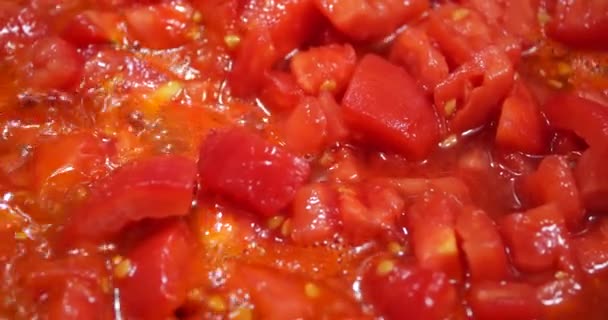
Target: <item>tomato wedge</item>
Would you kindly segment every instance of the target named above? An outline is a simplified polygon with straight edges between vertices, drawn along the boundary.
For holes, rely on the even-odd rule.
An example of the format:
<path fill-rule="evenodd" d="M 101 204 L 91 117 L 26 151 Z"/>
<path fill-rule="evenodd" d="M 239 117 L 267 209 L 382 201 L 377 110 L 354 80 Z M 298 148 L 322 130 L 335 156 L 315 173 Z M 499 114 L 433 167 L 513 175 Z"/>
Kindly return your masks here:
<path fill-rule="evenodd" d="M 608 159 L 608 148 L 603 148 L 593 147 L 585 151 L 579 160 L 575 169 L 575 176 L 582 200 L 587 209 L 596 212 L 608 212 L 608 168 L 605 164 L 605 160 Z"/>

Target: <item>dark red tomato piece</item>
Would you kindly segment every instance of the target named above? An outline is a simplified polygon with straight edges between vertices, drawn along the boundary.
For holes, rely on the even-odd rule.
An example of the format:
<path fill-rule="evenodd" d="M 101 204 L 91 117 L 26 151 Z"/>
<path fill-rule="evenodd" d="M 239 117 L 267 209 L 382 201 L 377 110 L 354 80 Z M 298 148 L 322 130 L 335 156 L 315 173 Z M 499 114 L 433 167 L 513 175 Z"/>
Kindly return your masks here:
<path fill-rule="evenodd" d="M 50 37 L 42 38 L 35 42 L 31 48 L 31 64 L 26 67 L 24 76 L 28 85 L 34 88 L 43 90 L 56 89 L 60 90 L 69 89 L 76 85 L 82 74 L 84 62 L 83 58 L 79 54 L 74 46 L 59 37 Z"/>
<path fill-rule="evenodd" d="M 301 51 L 292 57 L 290 66 L 298 84 L 306 93 L 315 95 L 322 91 L 328 91 L 337 93 L 341 93 L 347 85 L 357 62 L 357 58 L 354 48 L 348 44 L 341 45 L 337 44 L 332 44 L 320 47 L 314 47 L 305 51 Z"/>
<path fill-rule="evenodd" d="M 457 217 L 455 226 L 459 241 L 460 246 L 466 258 L 467 264 L 469 269 L 470 277 L 473 281 L 481 281 L 485 280 L 494 281 L 505 280 L 509 275 L 509 267 L 506 249 L 496 225 L 492 219 L 482 210 L 469 207 L 465 207 Z"/>
<path fill-rule="evenodd" d="M 511 62 L 504 52 L 495 47 L 489 47 L 477 53 L 474 58 L 461 66 L 435 88 L 434 96 L 435 104 L 440 114 L 447 120 L 452 131 L 458 133 L 485 125 L 499 113 L 500 102 L 508 93 L 512 86 L 514 77 L 514 70 Z"/>
<path fill-rule="evenodd" d="M 119 287 L 121 307 L 126 317 L 134 319 L 166 319 L 173 315 L 174 311 L 185 301 L 187 293 L 191 285 L 193 263 L 195 250 L 188 226 L 183 221 L 170 221 L 153 231 L 133 248 L 119 264 L 125 264 L 125 273 L 115 273 L 116 286 Z"/>
<path fill-rule="evenodd" d="M 553 19 L 549 25 L 548 32 L 549 36 L 568 45 L 582 48 L 599 49 L 608 49 L 608 3 L 602 0 L 576 0 L 572 1 L 558 0 L 554 8 Z"/>
<path fill-rule="evenodd" d="M 73 17 L 64 29 L 62 33 L 62 37 L 74 45 L 81 47 L 85 47 L 92 44 L 102 44 L 120 41 L 120 32 L 118 28 L 121 21 L 119 14 L 114 12 L 105 12 L 88 10 L 81 13 Z"/>
<path fill-rule="evenodd" d="M 349 132 L 342 115 L 341 107 L 336 101 L 334 97 L 331 93 L 325 91 L 320 93 L 318 98 L 320 106 L 324 113 L 327 123 L 327 141 L 330 145 L 336 142 L 341 141 L 347 138 L 349 134 Z"/>
<path fill-rule="evenodd" d="M 285 72 L 272 70 L 266 73 L 260 94 L 260 98 L 266 107 L 267 107 L 274 111 L 290 110 L 296 107 L 304 95 L 304 91 L 299 87 L 292 74 Z"/>
<path fill-rule="evenodd" d="M 201 148 L 199 163 L 199 173 L 203 189 L 212 192 L 228 197 L 264 216 L 276 215 L 292 201 L 298 188 L 308 179 L 310 172 L 309 164 L 304 160 L 293 155 L 279 147 L 242 128 L 234 128 L 226 130 L 214 132 L 207 136 Z"/>
<path fill-rule="evenodd" d="M 398 0 L 379 1 L 359 0 L 314 0 L 317 6 L 336 28 L 353 39 L 358 40 L 371 40 L 383 37 L 388 35 L 401 25 L 421 15 L 429 6 L 429 0 L 415 0 L 406 2 Z"/>
<path fill-rule="evenodd" d="M 608 268 L 608 219 L 604 218 L 600 218 L 600 221 L 595 225 L 588 232 L 573 239 L 573 246 L 579 263 L 582 269 L 589 274 L 593 274 L 601 272 Z"/>
<path fill-rule="evenodd" d="M 547 148 L 546 123 L 535 100 L 523 83 L 517 81 L 510 95 L 506 98 L 502 104 L 502 108 L 498 123 L 496 135 L 496 145 L 507 150 L 516 151 L 531 154 L 540 154 Z"/>
<path fill-rule="evenodd" d="M 250 31 L 246 37 L 244 38 L 237 51 L 229 78 L 229 82 L 233 93 L 240 96 L 247 96 L 256 93 L 259 89 L 265 78 L 265 74 L 269 71 L 275 62 L 280 57 L 273 43 L 269 32 L 265 29 L 256 29 Z"/>
<path fill-rule="evenodd" d="M 576 96 L 573 94 L 558 94 L 552 98 L 544 105 L 543 110 L 549 122 L 550 126 L 556 129 L 567 130 L 575 133 L 579 136 L 584 139 L 587 144 L 591 146 L 604 146 L 608 145 L 608 107 L 591 100 Z"/>
<path fill-rule="evenodd" d="M 586 143 L 578 136 L 574 133 L 570 131 L 558 130 L 553 136 L 551 142 L 551 153 L 561 155 L 566 155 L 575 152 L 580 152 L 584 151 L 587 147 Z"/>
<path fill-rule="evenodd" d="M 298 191 L 293 202 L 293 214 L 291 220 L 291 237 L 294 242 L 299 244 L 308 245 L 318 242 L 332 239 L 339 229 L 339 212 L 337 195 L 330 185 L 322 183 L 317 183 L 302 187 Z"/>
<path fill-rule="evenodd" d="M 460 213 L 462 209 L 461 205 L 455 198 L 437 193 L 432 193 L 430 196 L 419 199 L 409 210 L 406 215 L 406 225 L 415 256 L 420 266 L 427 269 L 438 271 L 442 271 L 452 279 L 461 279 L 463 275 L 458 244 L 455 227 L 456 218 Z"/>
<path fill-rule="evenodd" d="M 114 235 L 128 224 L 148 218 L 161 218 L 186 215 L 190 212 L 196 176 L 196 163 L 190 159 L 174 155 L 167 155 L 136 161 L 125 165 L 117 169 L 111 174 L 97 182 L 90 191 L 90 195 L 71 215 L 65 229 L 66 241 L 72 241 L 81 238 L 95 240 L 102 240 Z"/>
<path fill-rule="evenodd" d="M 536 290 L 532 285 L 525 283 L 504 282 L 500 283 L 490 282 L 481 282 L 483 283 L 473 284 L 468 293 L 467 300 L 472 310 L 474 319 L 479 320 L 531 320 L 540 319 L 543 315 L 543 310 L 542 305 L 536 294 Z"/>
<path fill-rule="evenodd" d="M 424 92 L 410 75 L 403 69 L 376 55 L 368 54 L 358 64 L 342 101 L 343 113 L 347 124 L 354 131 L 358 131 L 363 135 L 363 139 L 375 144 L 386 146 L 402 152 L 410 157 L 418 159 L 423 158 L 429 154 L 438 141 L 439 135 L 438 122 L 434 111 Z"/>
<path fill-rule="evenodd" d="M 343 230 L 346 238 L 355 243 L 360 243 L 365 242 L 369 239 L 382 234 L 382 231 L 390 230 L 395 224 L 397 218 L 403 211 L 405 204 L 403 200 L 396 190 L 390 186 L 380 183 L 370 182 L 353 186 L 342 186 L 338 188 L 339 195 L 340 215 L 342 219 Z"/>
<path fill-rule="evenodd" d="M 278 270 L 262 266 L 246 265 L 240 265 L 235 268 L 233 283 L 236 287 L 245 288 L 249 293 L 255 305 L 256 315 L 263 319 L 273 320 L 296 319 L 339 319 L 353 317 L 355 318 L 360 315 L 359 308 L 352 298 L 326 285 L 291 274 L 282 272 Z"/>
<path fill-rule="evenodd" d="M 589 210 L 601 213 L 608 212 L 608 167 L 605 162 L 608 157 L 608 148 L 601 148 L 593 147 L 585 151 L 579 160 L 575 169 L 575 174 L 576 180 L 584 206 Z"/>
<path fill-rule="evenodd" d="M 574 175 L 566 160 L 558 156 L 548 156 L 543 159 L 535 172 L 529 175 L 522 177 L 519 186 L 520 195 L 528 202 L 533 205 L 539 205 L 553 203 L 558 205 L 569 227 L 574 228 L 580 226 L 585 215 Z"/>
<path fill-rule="evenodd" d="M 391 60 L 404 66 L 413 77 L 418 80 L 419 84 L 428 92 L 433 92 L 435 86 L 448 77 L 449 69 L 444 55 L 435 48 L 425 32 L 411 27 L 404 30 L 393 43 L 390 54 Z"/>
<path fill-rule="evenodd" d="M 291 113 L 285 122 L 284 127 L 284 132 L 286 147 L 295 153 L 304 155 L 307 154 L 315 155 L 321 152 L 327 138 L 327 120 L 324 112 L 318 100 L 310 97 L 306 97 L 301 100 L 297 106 Z"/>
<path fill-rule="evenodd" d="M 554 204 L 550 204 L 531 209 L 523 213 L 514 213 L 507 216 L 502 220 L 500 225 L 503 236 L 510 250 L 512 261 L 515 267 L 522 271 L 529 272 L 536 272 L 554 270 L 559 264 L 561 259 L 569 258 L 569 240 L 564 220 L 559 208 Z"/>
<path fill-rule="evenodd" d="M 113 318 L 113 311 L 110 305 L 110 298 L 105 296 L 100 287 L 91 285 L 92 284 L 76 278 L 74 279 L 69 279 L 62 285 L 54 289 L 52 293 L 48 296 L 48 320 L 63 320 L 96 319 L 100 320 Z"/>
<path fill-rule="evenodd" d="M 129 33 L 139 42 L 141 46 L 156 49 L 163 49 L 174 48 L 192 40 L 192 31 L 196 31 L 192 20 L 193 9 L 188 3 L 180 0 L 172 0 L 172 1 L 153 5 L 141 6 L 137 6 L 127 9 L 125 13 L 125 18 Z"/>
<path fill-rule="evenodd" d="M 418 320 L 437 320 L 444 319 L 453 314 L 459 303 L 455 288 L 450 284 L 448 276 L 443 273 L 418 267 L 411 263 L 398 261 L 390 258 L 378 258 L 369 262 L 365 268 L 363 273 L 360 287 L 364 300 L 372 305 L 376 312 L 382 315 L 388 320 L 399 320 L 403 319 Z"/>

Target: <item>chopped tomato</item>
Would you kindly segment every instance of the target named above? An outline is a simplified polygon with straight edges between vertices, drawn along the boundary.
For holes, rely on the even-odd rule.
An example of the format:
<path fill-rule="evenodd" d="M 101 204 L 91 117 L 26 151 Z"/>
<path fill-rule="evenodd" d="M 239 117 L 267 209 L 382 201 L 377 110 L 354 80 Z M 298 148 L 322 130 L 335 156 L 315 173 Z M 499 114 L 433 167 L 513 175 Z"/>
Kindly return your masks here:
<path fill-rule="evenodd" d="M 257 29 L 249 32 L 240 44 L 235 57 L 229 79 L 231 88 L 234 94 L 241 96 L 247 96 L 256 93 L 259 89 L 265 77 L 266 72 L 268 72 L 279 56 L 268 31 L 264 29 Z"/>
<path fill-rule="evenodd" d="M 94 286 L 89 283 L 79 279 L 69 279 L 62 285 L 58 291 L 50 295 L 48 303 L 49 304 L 48 317 L 49 320 L 67 320 L 90 319 L 106 319 L 113 316 L 111 308 L 109 308 L 109 298 L 105 296 L 99 287 Z"/>
<path fill-rule="evenodd" d="M 484 280 L 497 281 L 506 279 L 509 275 L 509 265 L 505 246 L 496 225 L 490 217 L 482 210 L 466 207 L 457 215 L 455 228 L 459 239 L 459 243 L 466 258 L 467 263 L 472 281 L 482 281 Z"/>
<path fill-rule="evenodd" d="M 572 94 L 558 94 L 553 97 L 543 106 L 543 110 L 549 122 L 550 126 L 556 129 L 567 130 L 573 132 L 585 140 L 586 143 L 592 146 L 598 145 L 605 146 L 608 139 L 608 107 L 591 100 L 585 99 Z"/>
<path fill-rule="evenodd" d="M 273 111 L 290 110 L 296 107 L 304 95 L 304 91 L 299 87 L 291 73 L 276 71 L 271 71 L 266 73 L 260 94 L 260 97 L 263 103 Z"/>
<path fill-rule="evenodd" d="M 527 176 L 523 177 L 520 183 L 520 195 L 533 205 L 539 205 L 551 203 L 556 203 L 559 207 L 569 227 L 574 228 L 580 226 L 585 215 L 573 171 L 569 166 L 565 159 L 557 156 L 548 156 L 543 159 L 535 172 Z"/>
<path fill-rule="evenodd" d="M 98 181 L 91 189 L 89 197 L 78 207 L 72 212 L 64 232 L 67 241 L 74 241 L 80 239 L 103 240 L 113 236 L 128 224 L 148 218 L 161 218 L 173 216 L 182 216 L 189 213 L 193 197 L 194 184 L 196 176 L 196 165 L 192 160 L 179 156 L 159 156 L 127 164 L 117 169 L 110 175 Z"/>
<path fill-rule="evenodd" d="M 468 296 L 468 302 L 477 320 L 509 320 L 540 319 L 543 314 L 542 304 L 536 295 L 536 290 L 532 285 L 524 283 L 506 282 L 501 283 L 489 282 L 483 282 L 478 284 L 474 284 L 469 291 Z"/>
<path fill-rule="evenodd" d="M 295 243 L 309 245 L 318 242 L 332 239 L 334 235 L 338 230 L 339 224 L 339 218 L 337 193 L 327 184 L 317 183 L 300 188 L 296 194 L 293 204 L 293 215 L 291 219 L 291 238 Z"/>
<path fill-rule="evenodd" d="M 548 32 L 549 36 L 557 40 L 576 47 L 596 49 L 608 49 L 608 3 L 602 0 L 575 0 L 571 1 L 561 0 L 556 1 L 552 20 L 549 25 Z"/>
<path fill-rule="evenodd" d="M 589 210 L 599 212 L 604 212 L 608 211 L 608 168 L 605 164 L 605 160 L 608 159 L 608 148 L 597 148 L 593 147 L 585 151 L 579 160 L 575 169 L 575 174 L 576 180 L 584 206 Z"/>
<path fill-rule="evenodd" d="M 35 42 L 31 48 L 31 58 L 30 63 L 25 70 L 27 81 L 27 85 L 37 89 L 46 90 L 52 89 L 65 90 L 69 89 L 76 85 L 81 76 L 83 68 L 83 59 L 79 54 L 74 46 L 59 37 L 45 37 Z"/>
<path fill-rule="evenodd" d="M 290 67 L 300 87 L 308 94 L 317 94 L 321 91 L 328 91 L 337 93 L 341 93 L 348 83 L 356 64 L 357 60 L 356 54 L 352 46 L 348 44 L 344 45 L 339 45 L 333 44 L 331 45 L 311 48 L 306 51 L 301 51 L 292 57 Z"/>
<path fill-rule="evenodd" d="M 202 188 L 207 191 L 216 193 L 232 199 L 241 205 L 247 207 L 264 216 L 276 215 L 292 201 L 298 188 L 304 184 L 310 173 L 309 164 L 304 160 L 293 155 L 277 146 L 273 145 L 252 133 L 240 128 L 214 132 L 207 136 L 200 150 L 199 171 Z"/>
<path fill-rule="evenodd" d="M 324 113 L 327 123 L 327 141 L 329 145 L 343 140 L 347 138 L 349 134 L 349 132 L 342 115 L 342 110 L 331 93 L 325 91 L 320 93 L 318 98 L 320 106 Z"/>
<path fill-rule="evenodd" d="M 286 120 L 284 130 L 286 145 L 288 149 L 298 154 L 319 154 L 326 141 L 328 128 L 327 119 L 323 110 L 318 100 L 313 98 L 303 98 Z"/>
<path fill-rule="evenodd" d="M 62 37 L 76 46 L 83 47 L 93 44 L 101 44 L 115 42 L 119 40 L 120 32 L 118 28 L 121 21 L 119 14 L 114 12 L 107 12 L 90 10 L 79 14 L 73 17 L 71 21 L 67 25 L 62 33 Z"/>
<path fill-rule="evenodd" d="M 414 0 L 405 2 L 398 0 L 379 1 L 357 0 L 314 0 L 320 11 L 327 17 L 336 28 L 350 37 L 356 40 L 371 40 L 383 37 L 388 35 L 394 30 L 401 25 L 420 16 L 429 6 L 429 0 Z"/>
<path fill-rule="evenodd" d="M 358 131 L 362 134 L 364 139 L 378 145 L 387 146 L 402 152 L 410 157 L 418 159 L 423 158 L 430 153 L 438 140 L 438 130 L 437 118 L 433 109 L 424 92 L 407 72 L 376 55 L 368 54 L 358 64 L 342 101 L 343 111 L 346 122 L 353 131 Z"/>
<path fill-rule="evenodd" d="M 564 220 L 561 214 L 559 207 L 553 204 L 549 204 L 537 208 L 531 209 L 523 213 L 514 213 L 507 216 L 501 221 L 501 231 L 508 246 L 514 266 L 525 272 L 536 272 L 554 270 L 560 265 L 561 260 L 568 258 L 569 240 Z"/>
<path fill-rule="evenodd" d="M 602 217 L 599 222 L 586 234 L 577 237 L 573 239 L 573 245 L 579 264 L 584 271 L 590 274 L 601 272 L 608 268 L 608 220 Z"/>
<path fill-rule="evenodd" d="M 415 320 L 437 320 L 444 319 L 454 311 L 459 303 L 456 292 L 449 279 L 444 273 L 418 267 L 410 263 L 388 258 L 378 258 L 369 262 L 363 271 L 361 283 L 361 290 L 364 300 L 372 305 L 376 311 L 388 320 L 410 319 Z"/>
<path fill-rule="evenodd" d="M 191 285 L 190 281 L 194 257 L 194 249 L 187 225 L 180 221 L 170 221 L 152 232 L 138 243 L 125 256 L 118 259 L 114 272 L 116 284 L 120 291 L 120 302 L 126 317 L 140 319 L 165 319 L 173 315 L 176 309 L 185 301 L 187 293 Z"/>
<path fill-rule="evenodd" d="M 404 30 L 397 38 L 392 46 L 390 55 L 391 60 L 403 65 L 413 77 L 417 79 L 420 85 L 428 92 L 432 92 L 436 86 L 448 76 L 449 69 L 444 56 L 435 48 L 427 35 L 423 31 L 411 27 Z"/>

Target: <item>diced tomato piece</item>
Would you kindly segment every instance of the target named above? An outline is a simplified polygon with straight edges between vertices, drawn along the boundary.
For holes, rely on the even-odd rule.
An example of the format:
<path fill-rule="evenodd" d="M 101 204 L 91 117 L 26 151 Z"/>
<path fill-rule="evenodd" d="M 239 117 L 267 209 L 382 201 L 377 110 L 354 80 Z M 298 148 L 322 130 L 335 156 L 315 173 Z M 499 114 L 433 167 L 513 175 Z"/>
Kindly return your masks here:
<path fill-rule="evenodd" d="M 559 208 L 553 204 L 550 204 L 531 209 L 523 213 L 516 213 L 508 215 L 502 220 L 500 225 L 505 241 L 510 249 L 511 257 L 514 265 L 519 269 L 526 272 L 536 272 L 552 270 L 557 267 L 561 259 L 568 254 L 569 246 L 569 240 L 566 229 L 565 222 Z"/>
<path fill-rule="evenodd" d="M 575 228 L 581 224 L 585 213 L 582 207 L 580 196 L 576 183 L 575 177 L 566 160 L 558 156 L 548 156 L 543 159 L 535 172 L 527 176 L 522 177 L 519 186 L 520 194 L 529 202 L 533 205 L 540 205 L 550 203 L 555 203 L 559 205 L 560 210 L 564 216 L 566 222 L 570 228 Z"/>
<path fill-rule="evenodd" d="M 111 12 L 105 12 L 88 10 L 77 15 L 70 20 L 62 33 L 62 37 L 76 46 L 83 47 L 93 44 L 101 44 L 108 43 L 119 40 L 120 32 L 118 28 L 121 21 L 119 13 Z"/>
<path fill-rule="evenodd" d="M 406 263 L 388 258 L 379 258 L 371 261 L 366 267 L 362 275 L 361 288 L 364 301 L 370 303 L 378 313 L 388 320 L 399 320 L 403 319 L 420 320 L 437 320 L 444 319 L 453 313 L 459 303 L 455 288 L 450 284 L 449 279 L 444 273 L 418 267 L 410 263 Z"/>
<path fill-rule="evenodd" d="M 497 128 L 496 139 L 496 144 L 504 149 L 532 154 L 541 154 L 545 149 L 547 144 L 546 131 L 546 123 L 541 114 L 539 108 L 534 99 L 523 83 L 517 82 L 511 94 L 504 100 Z"/>
<path fill-rule="evenodd" d="M 455 227 L 456 219 L 462 209 L 461 205 L 455 198 L 437 193 L 434 193 L 429 196 L 419 199 L 409 210 L 406 216 L 406 226 L 411 240 L 414 253 L 421 267 L 433 270 L 443 272 L 453 279 L 461 279 L 463 275 Z"/>
<path fill-rule="evenodd" d="M 608 219 L 602 217 L 599 222 L 595 225 L 588 232 L 573 239 L 573 246 L 579 263 L 582 269 L 589 274 L 594 274 L 602 271 L 608 269 Z"/>
<path fill-rule="evenodd" d="M 444 80 L 448 76 L 449 70 L 445 57 L 435 48 L 426 34 L 422 31 L 411 27 L 404 30 L 395 41 L 391 49 L 390 56 L 391 60 L 403 65 L 414 78 L 418 80 L 419 84 L 428 92 L 432 92 L 437 84 Z"/>
<path fill-rule="evenodd" d="M 320 319 L 324 318 L 333 319 L 347 318 L 350 316 L 355 317 L 359 315 L 359 308 L 353 299 L 341 293 L 326 285 L 291 274 L 285 273 L 268 267 L 249 265 L 240 265 L 235 268 L 233 283 L 237 286 L 248 290 L 256 307 L 256 314 L 263 319 L 273 320 L 296 319 Z"/>
<path fill-rule="evenodd" d="M 492 219 L 483 211 L 483 210 L 467 207 L 456 217 L 456 232 L 458 236 L 462 250 L 465 255 L 472 281 L 489 280 L 497 281 L 506 279 L 509 274 L 509 267 L 505 247 L 497 227 Z"/>
<path fill-rule="evenodd" d="M 568 130 L 575 133 L 582 138 L 591 146 L 606 146 L 608 139 L 608 107 L 600 104 L 594 101 L 579 97 L 573 94 L 558 94 L 551 99 L 544 105 L 543 110 L 551 126 L 556 129 Z"/>
<path fill-rule="evenodd" d="M 320 106 L 324 113 L 327 123 L 327 139 L 328 144 L 332 144 L 336 142 L 341 141 L 347 138 L 349 134 L 349 132 L 342 115 L 341 107 L 337 103 L 335 99 L 331 93 L 325 91 L 320 93 L 318 98 Z"/>
<path fill-rule="evenodd" d="M 398 0 L 379 1 L 357 0 L 314 0 L 317 6 L 336 28 L 350 37 L 356 40 L 372 40 L 388 35 L 403 24 L 421 15 L 429 6 L 429 0 L 414 0 L 405 2 Z"/>
<path fill-rule="evenodd" d="M 129 9 L 125 12 L 125 17 L 129 32 L 142 46 L 154 49 L 161 49 L 174 48 L 192 40 L 191 32 L 195 29 L 192 17 L 193 13 L 193 9 L 188 3 L 181 0 L 172 0 L 170 2 L 144 6 L 136 6 Z"/>
<path fill-rule="evenodd" d="M 189 214 L 193 197 L 196 174 L 196 165 L 194 161 L 180 156 L 159 156 L 130 163 L 121 167 L 105 178 L 99 180 L 90 191 L 90 195 L 71 215 L 65 229 L 66 240 L 71 241 L 81 238 L 95 240 L 102 240 L 114 235 L 129 223 L 148 218 L 163 218 L 173 216 L 181 216 Z"/>
<path fill-rule="evenodd" d="M 35 42 L 31 48 L 31 66 L 26 67 L 25 72 L 25 76 L 28 85 L 38 89 L 46 90 L 51 89 L 63 90 L 72 88 L 78 81 L 82 74 L 84 62 L 83 58 L 78 53 L 76 48 L 64 40 L 58 37 L 51 36 L 51 37 L 42 38 Z"/>
<path fill-rule="evenodd" d="M 536 290 L 531 284 L 509 282 L 503 283 L 485 282 L 483 283 L 473 284 L 468 294 L 468 301 L 474 314 L 474 319 L 483 320 L 509 320 L 540 319 L 543 314 L 542 304 L 536 295 Z"/>
<path fill-rule="evenodd" d="M 582 200 L 587 209 L 598 212 L 608 212 L 608 167 L 605 162 L 608 157 L 608 148 L 592 147 L 585 151 L 579 160 L 575 169 L 575 176 Z"/>
<path fill-rule="evenodd" d="M 194 257 L 193 240 L 185 223 L 181 221 L 170 221 L 152 232 L 138 243 L 119 263 L 116 268 L 125 268 L 118 275 L 115 270 L 115 282 L 120 291 L 121 307 L 126 317 L 136 319 L 167 319 L 185 301 L 187 293 L 191 285 L 191 275 Z M 126 270 L 126 274 L 121 273 Z"/>
<path fill-rule="evenodd" d="M 437 118 L 432 106 L 427 99 L 424 92 L 406 71 L 373 54 L 368 54 L 359 63 L 356 69 L 342 101 L 343 111 L 346 122 L 352 130 L 361 132 L 366 140 L 376 144 L 385 145 L 400 151 L 413 158 L 423 158 L 430 153 L 438 140 L 439 132 Z"/>
<path fill-rule="evenodd" d="M 295 156 L 284 150 L 241 128 L 233 128 L 227 130 L 214 132 L 207 136 L 200 150 L 199 169 L 201 183 L 204 190 L 226 196 L 264 216 L 276 215 L 292 201 L 298 188 L 308 179 L 310 172 L 309 164 L 304 160 Z"/>
<path fill-rule="evenodd" d="M 429 179 L 419 178 L 413 178 L 391 179 L 390 182 L 403 196 L 408 198 L 415 197 L 425 196 L 435 192 L 442 193 L 456 198 L 462 203 L 471 203 L 471 195 L 469 189 L 463 180 L 455 177 L 442 177 L 440 178 Z"/>
<path fill-rule="evenodd" d="M 292 57 L 290 67 L 299 85 L 306 93 L 315 95 L 322 91 L 328 91 L 337 93 L 341 93 L 348 83 L 356 64 L 357 60 L 356 53 L 352 46 L 348 44 L 343 45 L 333 44 L 324 46 L 311 48 L 306 51 L 301 51 Z"/>
<path fill-rule="evenodd" d="M 549 25 L 548 34 L 553 38 L 566 44 L 582 48 L 599 49 L 608 49 L 608 3 L 602 0 L 574 0 L 572 1 L 560 0 L 556 2 L 552 20 Z"/>
<path fill-rule="evenodd" d="M 266 73 L 260 94 L 260 98 L 265 105 L 274 111 L 290 110 L 296 107 L 304 95 L 304 91 L 297 84 L 292 74 L 280 71 L 270 71 Z"/>
<path fill-rule="evenodd" d="M 602 303 L 603 299 L 598 297 L 604 293 L 598 293 L 573 274 L 563 273 L 560 276 L 545 283 L 538 287 L 537 292 L 537 296 L 544 305 L 543 312 L 545 319 L 571 319 L 575 318 L 586 319 L 592 319 L 598 315 L 606 314 L 606 306 Z M 590 302 L 591 301 L 598 301 L 598 302 Z"/>
<path fill-rule="evenodd" d="M 48 320 L 67 320 L 90 319 L 110 319 L 113 315 L 113 311 L 110 307 L 110 299 L 105 296 L 99 287 L 94 286 L 89 283 L 79 279 L 69 279 L 60 287 L 59 292 L 55 292 L 50 295 L 48 303 L 49 304 L 48 315 Z"/>
<path fill-rule="evenodd" d="M 580 152 L 584 151 L 587 147 L 586 143 L 578 136 L 574 133 L 570 131 L 559 130 L 554 133 L 551 143 L 551 153 L 556 154 L 562 155 L 566 155 L 575 152 Z"/>
<path fill-rule="evenodd" d="M 513 84 L 514 74 L 513 66 L 508 57 L 496 47 L 489 47 L 477 53 L 474 59 L 462 65 L 435 88 L 434 96 L 435 104 L 440 114 L 448 121 L 453 132 L 459 133 L 485 125 L 499 112 L 498 108 L 503 98 L 507 95 Z"/>
<path fill-rule="evenodd" d="M 293 215 L 291 221 L 291 238 L 296 243 L 306 245 L 310 245 L 316 242 L 333 239 L 334 234 L 338 231 L 339 223 L 339 215 L 337 193 L 327 184 L 317 183 L 300 188 L 296 194 L 293 205 Z"/>
<path fill-rule="evenodd" d="M 98 255 L 91 255 L 89 256 L 68 256 L 67 258 L 38 261 L 40 260 L 24 261 L 24 265 L 19 268 L 23 278 L 24 286 L 35 291 L 45 291 L 55 287 L 61 286 L 67 279 L 79 279 L 86 282 L 96 283 L 101 278 L 107 275 L 104 259 Z"/>
<path fill-rule="evenodd" d="M 229 79 L 230 86 L 234 94 L 241 96 L 251 95 L 257 92 L 264 80 L 265 75 L 280 56 L 277 51 L 267 30 L 263 29 L 257 29 L 249 32 L 240 45 L 235 57 Z"/>
<path fill-rule="evenodd" d="M 396 218 L 401 212 L 404 206 L 404 202 L 396 191 L 390 187 L 382 184 L 369 183 L 350 187 L 344 186 L 338 188 L 338 195 L 343 228 L 346 237 L 351 241 L 355 243 L 365 242 L 368 239 L 378 235 L 384 230 L 387 230 L 394 226 Z"/>
<path fill-rule="evenodd" d="M 327 119 L 317 99 L 308 97 L 302 99 L 298 105 L 291 113 L 287 119 L 284 126 L 284 131 L 286 146 L 288 149 L 298 154 L 310 154 L 314 155 L 321 152 L 327 137 Z"/>

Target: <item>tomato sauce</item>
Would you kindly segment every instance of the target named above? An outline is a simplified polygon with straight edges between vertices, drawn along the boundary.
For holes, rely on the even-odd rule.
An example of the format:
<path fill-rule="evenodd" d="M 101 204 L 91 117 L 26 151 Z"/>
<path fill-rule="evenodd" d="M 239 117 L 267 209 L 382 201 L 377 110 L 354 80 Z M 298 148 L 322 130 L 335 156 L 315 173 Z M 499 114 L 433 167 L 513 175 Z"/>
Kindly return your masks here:
<path fill-rule="evenodd" d="M 515 320 L 608 319 L 608 170 L 604 163 L 608 154 L 608 5 L 602 0 L 508 0 L 504 1 L 360 0 L 35 0 L 0 2 L 0 305 L 0 319 L 308 319 Z"/>

